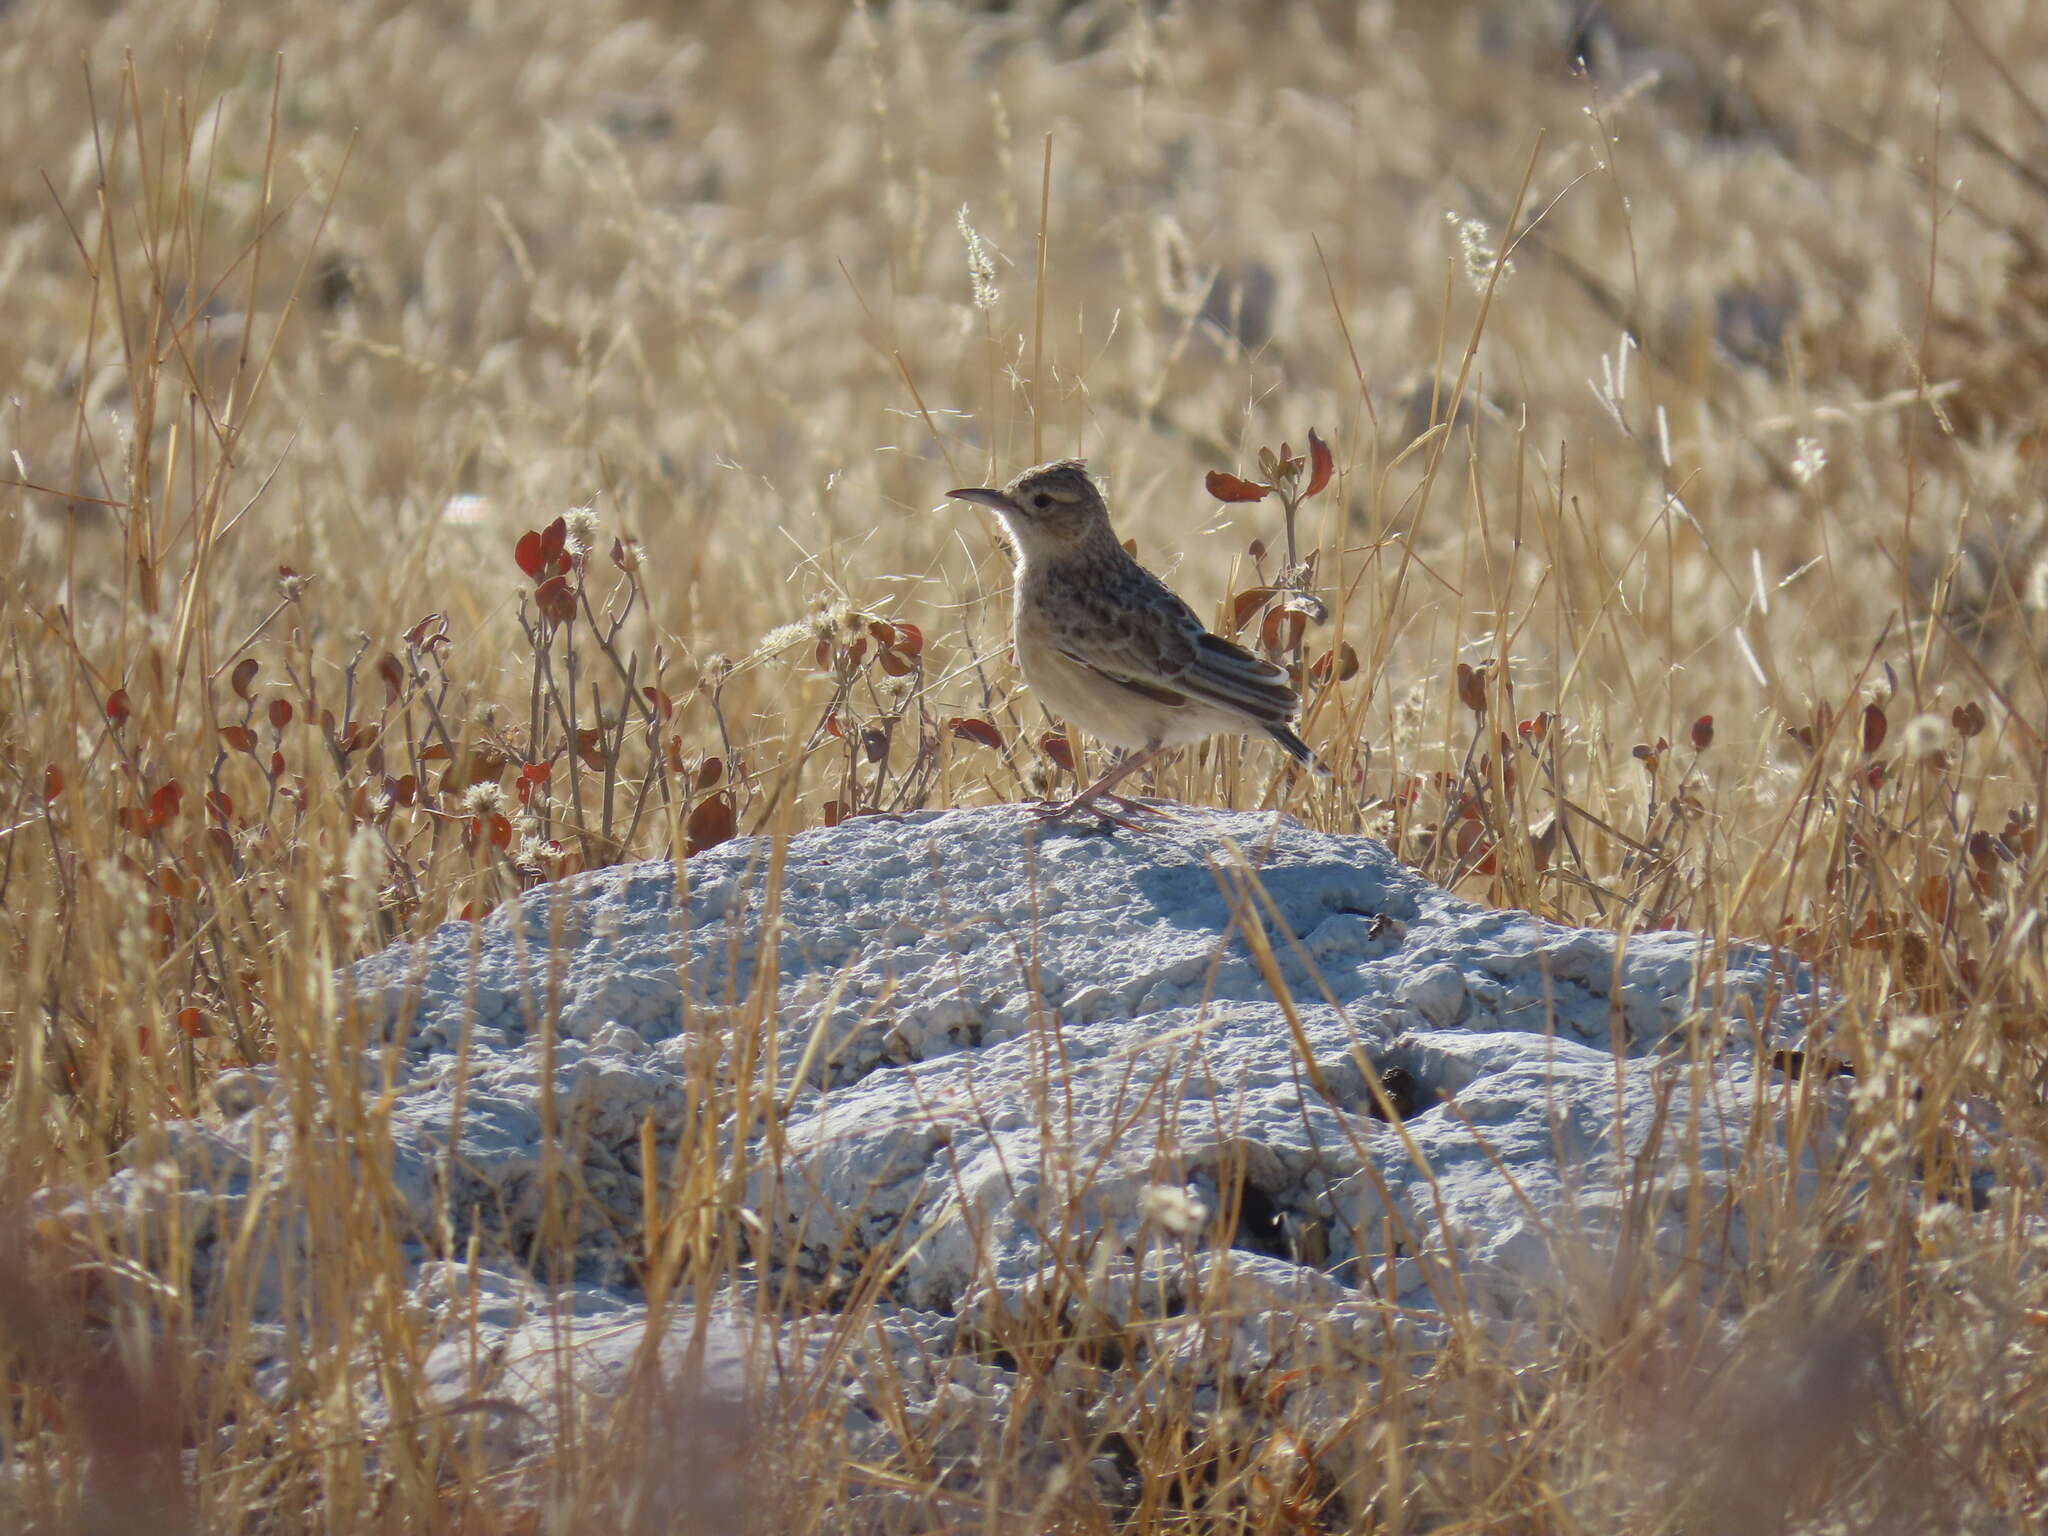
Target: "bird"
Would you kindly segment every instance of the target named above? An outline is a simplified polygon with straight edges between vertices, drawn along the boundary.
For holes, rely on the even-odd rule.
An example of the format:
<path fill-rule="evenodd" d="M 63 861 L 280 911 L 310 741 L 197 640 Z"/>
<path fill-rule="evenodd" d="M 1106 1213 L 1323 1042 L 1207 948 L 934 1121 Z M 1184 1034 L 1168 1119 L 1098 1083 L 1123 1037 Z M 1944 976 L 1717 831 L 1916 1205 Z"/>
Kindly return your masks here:
<path fill-rule="evenodd" d="M 1285 669 L 1208 630 L 1186 603 L 1124 548 L 1114 531 L 1104 493 L 1081 459 L 1061 459 L 1027 469 L 1004 486 L 953 489 L 948 496 L 987 507 L 998 515 L 1011 537 L 1014 568 L 1013 650 L 1025 683 L 1051 714 L 1122 751 L 1106 773 L 1068 800 L 1039 807 L 1046 822 L 1061 822 L 1107 801 L 1128 815 L 1144 808 L 1113 792 L 1116 786 L 1164 753 L 1210 736 L 1264 731 L 1298 762 L 1316 766 L 1313 752 L 1294 730 L 1301 703 Z"/>

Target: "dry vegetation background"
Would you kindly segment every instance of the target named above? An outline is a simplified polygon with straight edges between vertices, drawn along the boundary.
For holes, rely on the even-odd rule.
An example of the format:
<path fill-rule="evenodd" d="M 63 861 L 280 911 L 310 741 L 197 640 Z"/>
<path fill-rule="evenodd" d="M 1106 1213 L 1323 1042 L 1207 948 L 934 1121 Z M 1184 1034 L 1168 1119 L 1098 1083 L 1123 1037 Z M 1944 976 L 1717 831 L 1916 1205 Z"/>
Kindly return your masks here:
<path fill-rule="evenodd" d="M 1751 1268 L 1730 1283 L 1723 1436 L 1687 1429 L 1682 1469 L 1659 1462 L 1652 1399 L 1707 1324 L 1615 1307 L 1537 1370 L 1486 1357 L 1479 1330 L 1437 1380 L 1382 1388 L 1381 1432 L 1282 1458 L 1238 1423 L 1132 1453 L 1165 1492 L 1141 1511 L 938 1505 L 926 1527 L 1307 1530 L 1339 1508 L 1386 1530 L 2022 1529 L 2044 1518 L 2039 1203 L 2044 986 L 2038 845 L 2048 613 L 2048 25 L 2030 0 L 1755 5 L 702 3 L 338 0 L 320 7 L 18 1 L 0 11 L 0 435 L 4 553 L 0 917 L 7 1188 L 96 1182 L 171 1118 L 210 1113 L 223 1071 L 275 1059 L 317 1120 L 363 1098 L 325 980 L 333 965 L 571 870 L 876 809 L 987 803 L 1051 790 L 1062 771 L 1004 656 L 1007 565 L 985 518 L 942 493 L 1076 452 L 1108 479 L 1123 533 L 1217 623 L 1275 573 L 1276 509 L 1211 501 L 1202 478 L 1319 428 L 1339 474 L 1303 514 L 1333 618 L 1301 641 L 1327 785 L 1285 777 L 1267 749 L 1218 744 L 1163 772 L 1155 791 L 1376 833 L 1437 879 L 1565 920 L 1783 940 L 1839 984 L 1865 1139 L 1826 1221 L 1754 1196 Z M 400 1310 L 304 1346 L 316 1386 L 287 1412 L 236 1374 L 236 1321 L 181 1290 L 175 1251 L 153 1273 L 19 1207 L 5 1283 L 11 1506 L 22 1529 L 96 1528 L 138 1506 L 191 1529 L 510 1529 L 581 1518 L 613 1494 L 604 1444 L 564 1450 L 543 1516 L 463 1476 L 444 1421 L 364 1434 L 342 1387 L 354 1358 L 408 1359 Z M 828 1523 L 853 1485 L 921 1487 L 918 1465 L 851 1472 L 792 1437 L 802 1525 Z M 369 1244 L 327 1253 L 304 1293 L 351 1313 L 396 1257 Z M 1999 1177 L 1987 1200 L 1958 1199 L 1963 1103 Z M 1854 1322 L 1813 1321 L 1815 1270 L 1853 1277 Z M 1808 1340 L 1873 1370 L 1831 1398 Z M 1052 134 L 1044 290 L 1035 249 L 1048 132 Z M 1825 1426 L 1789 1459 L 1774 1414 Z M 514 541 L 580 505 L 566 544 Z"/>

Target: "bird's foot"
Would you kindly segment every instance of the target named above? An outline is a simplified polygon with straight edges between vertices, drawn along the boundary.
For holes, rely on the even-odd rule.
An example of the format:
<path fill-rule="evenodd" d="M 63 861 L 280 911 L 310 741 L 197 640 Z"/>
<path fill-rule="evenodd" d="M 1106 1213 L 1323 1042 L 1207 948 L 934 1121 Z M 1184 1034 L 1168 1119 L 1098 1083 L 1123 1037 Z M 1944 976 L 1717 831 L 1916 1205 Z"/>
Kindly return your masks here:
<path fill-rule="evenodd" d="M 1082 816 L 1092 814 L 1105 830 L 1113 826 L 1137 832 L 1145 829 L 1137 818 L 1171 816 L 1164 809 L 1106 791 L 1098 790 L 1091 794 L 1083 794 L 1061 802 L 1043 802 L 1033 809 L 1040 822 L 1048 826 L 1071 822 Z"/>

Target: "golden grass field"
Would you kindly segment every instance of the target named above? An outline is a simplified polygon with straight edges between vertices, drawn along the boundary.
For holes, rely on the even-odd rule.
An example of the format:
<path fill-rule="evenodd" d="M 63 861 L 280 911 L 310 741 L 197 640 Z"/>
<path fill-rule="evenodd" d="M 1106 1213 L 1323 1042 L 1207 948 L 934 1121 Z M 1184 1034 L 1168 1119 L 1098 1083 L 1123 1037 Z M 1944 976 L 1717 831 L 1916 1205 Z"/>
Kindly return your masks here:
<path fill-rule="evenodd" d="M 0 533 L 5 556 L 0 1157 L 14 1202 L 0 1271 L 5 1524 L 20 1531 L 555 1531 L 617 1529 L 634 1451 L 616 1432 L 562 1445 L 537 1505 L 462 1473 L 458 1424 L 432 1416 L 365 1433 L 346 1385 L 364 1357 L 400 1378 L 417 1345 L 388 1291 L 398 1262 L 343 1166 L 313 1192 L 343 1234 L 298 1283 L 357 1322 L 305 1351 L 306 1390 L 279 1407 L 239 1374 L 235 1310 L 186 1304 L 179 1257 L 55 1227 L 28 1193 L 100 1182 L 240 1065 L 270 1061 L 339 1127 L 372 1121 L 328 980 L 336 965 L 570 871 L 875 809 L 985 804 L 1053 791 L 1064 777 L 1006 657 L 1008 563 L 988 516 L 943 494 L 1074 453 L 1107 479 L 1121 534 L 1218 626 L 1280 573 L 1279 509 L 1210 498 L 1208 470 L 1258 478 L 1260 449 L 1327 440 L 1336 477 L 1301 513 L 1330 619 L 1301 635 L 1310 739 L 1335 777 L 1286 776 L 1267 747 L 1216 742 L 1158 774 L 1149 792 L 1375 834 L 1433 879 L 1566 922 L 1784 942 L 1840 988 L 1860 1140 L 1816 1216 L 1760 1186 L 1714 1378 L 1726 1401 L 1679 1432 L 1642 1405 L 1711 1330 L 1647 1297 L 1559 1340 L 1553 1360 L 1500 1359 L 1477 1327 L 1430 1378 L 1388 1385 L 1376 1432 L 1315 1449 L 1220 1418 L 1134 1451 L 1160 1496 L 1139 1510 L 935 1502 L 922 1529 L 1273 1532 L 1322 1529 L 1317 1479 L 1340 1473 L 1384 1531 L 2027 1530 L 2048 1521 L 2042 1163 L 2048 1047 L 2037 813 L 2048 770 L 2048 26 L 2031 0 L 1745 5 L 1051 3 L 338 0 L 319 6 L 19 0 L 0 10 Z M 778 1470 L 760 1529 L 827 1530 L 855 1487 L 920 1487 L 919 1464 L 851 1468 L 799 1430 L 753 1452 Z M 1809 1341 L 1851 1338 L 1881 1362 L 1881 1392 L 1797 1399 Z M 543 588 L 514 559 L 519 537 L 580 506 L 566 578 Z M 1991 1131 L 1999 1183 L 1982 1211 L 1956 1199 L 1959 1115 Z M 716 1195 L 677 1276 L 714 1286 L 730 1256 Z M 1927 1177 L 1880 1175 L 1905 1144 Z"/>

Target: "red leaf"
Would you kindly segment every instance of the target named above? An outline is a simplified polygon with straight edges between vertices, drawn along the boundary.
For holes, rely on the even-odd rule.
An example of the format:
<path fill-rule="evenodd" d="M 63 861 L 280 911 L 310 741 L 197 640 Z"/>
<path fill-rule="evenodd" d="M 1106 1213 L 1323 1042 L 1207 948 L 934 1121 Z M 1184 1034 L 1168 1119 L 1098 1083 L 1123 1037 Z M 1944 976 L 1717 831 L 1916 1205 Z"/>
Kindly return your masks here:
<path fill-rule="evenodd" d="M 1319 684 L 1327 683 L 1334 673 L 1337 682 L 1349 681 L 1360 669 L 1360 663 L 1354 648 L 1347 642 L 1341 642 L 1334 650 L 1326 652 L 1311 667 L 1311 676 Z"/>
<path fill-rule="evenodd" d="M 138 836 L 147 836 L 151 829 L 147 814 L 142 808 L 133 806 L 123 806 L 118 809 L 115 816 L 116 824 L 122 829 Z"/>
<path fill-rule="evenodd" d="M 723 778 L 725 765 L 721 756 L 706 756 L 697 767 L 694 784 L 697 793 L 705 793 L 715 787 Z"/>
<path fill-rule="evenodd" d="M 233 691 L 246 702 L 253 702 L 251 685 L 259 670 L 259 662 L 251 656 L 238 663 L 232 672 L 230 680 Z"/>
<path fill-rule="evenodd" d="M 960 717 L 954 717 L 948 721 L 948 728 L 954 736 L 977 744 L 1001 750 L 1003 743 L 1002 735 L 994 724 L 984 719 Z"/>
<path fill-rule="evenodd" d="M 1248 481 L 1223 471 L 1212 470 L 1205 476 L 1205 485 L 1209 493 L 1220 501 L 1232 503 L 1258 501 L 1270 492 L 1270 486 Z"/>
<path fill-rule="evenodd" d="M 180 1030 L 187 1038 L 196 1039 L 203 1037 L 210 1032 L 205 1027 L 203 1014 L 199 1008 L 190 1006 L 181 1009 L 176 1016 L 176 1021 Z"/>
<path fill-rule="evenodd" d="M 125 725 L 132 712 L 130 697 L 125 688 L 116 690 L 108 696 L 105 706 L 105 712 L 108 719 L 117 730 Z"/>
<path fill-rule="evenodd" d="M 603 752 L 603 735 L 602 728 L 581 728 L 576 734 L 577 753 L 582 762 L 594 772 L 603 772 L 607 764 Z"/>
<path fill-rule="evenodd" d="M 152 827 L 160 826 L 177 815 L 185 793 L 178 781 L 172 780 L 158 788 L 151 796 L 148 807 L 148 816 Z"/>
<path fill-rule="evenodd" d="M 902 677 L 910 675 L 915 671 L 914 662 L 906 658 L 893 648 L 885 648 L 878 653 L 877 664 L 886 675 L 893 677 Z"/>
<path fill-rule="evenodd" d="M 845 806 L 837 799 L 825 802 L 823 809 L 823 819 L 825 827 L 830 828 L 840 825 L 845 817 Z"/>
<path fill-rule="evenodd" d="M 270 760 L 269 771 L 270 777 L 274 779 L 279 777 L 285 772 L 287 764 L 284 754 L 280 752 L 273 752 Z"/>
<path fill-rule="evenodd" d="M 701 801 L 692 812 L 686 827 L 686 853 L 693 855 L 730 840 L 737 834 L 736 808 L 730 794 L 721 792 Z"/>
<path fill-rule="evenodd" d="M 672 698 L 662 689 L 650 685 L 643 687 L 642 692 L 653 711 L 657 724 L 664 724 L 673 716 L 674 706 Z"/>
<path fill-rule="evenodd" d="M 562 624 L 574 618 L 576 591 L 563 575 L 555 575 L 541 583 L 536 592 L 536 604 L 543 618 L 552 624 Z"/>
<path fill-rule="evenodd" d="M 519 538 L 515 545 L 514 558 L 523 573 L 536 582 L 541 579 L 544 563 L 541 534 L 530 530 Z"/>
<path fill-rule="evenodd" d="M 540 545 L 543 573 L 565 574 L 569 567 L 564 555 L 567 533 L 566 517 L 558 516 L 540 533 Z"/>
<path fill-rule="evenodd" d="M 1987 722 L 1986 714 L 1978 702 L 1972 701 L 1953 709 L 1951 717 L 1952 723 L 1958 734 L 1966 739 L 1975 737 L 1984 730 Z"/>
<path fill-rule="evenodd" d="M 481 818 L 485 836 L 492 845 L 500 849 L 508 848 L 511 843 L 514 829 L 510 819 L 498 812 L 490 812 Z"/>
<path fill-rule="evenodd" d="M 396 703 L 403 691 L 404 673 L 403 668 L 396 655 L 386 652 L 380 657 L 376 669 L 387 690 L 387 703 Z"/>
<path fill-rule="evenodd" d="M 1057 731 L 1047 731 L 1040 737 L 1039 746 L 1059 768 L 1070 774 L 1075 773 L 1075 763 L 1071 743 L 1068 737 Z"/>
<path fill-rule="evenodd" d="M 1888 719 L 1883 706 L 1873 701 L 1865 706 L 1862 716 L 1862 749 L 1865 754 L 1875 753 L 1881 746 L 1888 732 Z"/>
<path fill-rule="evenodd" d="M 45 803 L 53 802 L 62 793 L 65 783 L 64 776 L 61 770 L 55 763 L 46 765 L 44 772 L 43 796 Z"/>
<path fill-rule="evenodd" d="M 268 719 L 274 730 L 282 731 L 293 719 L 293 707 L 289 699 L 277 698 L 272 701 L 268 707 Z"/>
<path fill-rule="evenodd" d="M 1334 459 L 1331 450 L 1312 428 L 1309 434 L 1309 446 L 1311 466 L 1310 480 L 1303 494 L 1303 498 L 1313 497 L 1327 487 L 1334 473 Z"/>
<path fill-rule="evenodd" d="M 1255 586 L 1239 592 L 1232 599 L 1232 633 L 1238 632 L 1274 597 L 1276 589 L 1270 586 Z"/>
<path fill-rule="evenodd" d="M 417 754 L 420 762 L 432 762 L 448 760 L 454 756 L 451 747 L 445 742 L 436 742 L 428 745 Z"/>
<path fill-rule="evenodd" d="M 1298 611 L 1276 607 L 1268 612 L 1261 626 L 1261 643 L 1268 651 L 1277 652 L 1291 650 L 1299 645 L 1305 631 L 1306 617 Z"/>
<path fill-rule="evenodd" d="M 1703 714 L 1694 721 L 1691 727 L 1690 741 L 1695 751 L 1702 752 L 1711 746 L 1714 736 L 1714 717 L 1710 714 Z"/>
<path fill-rule="evenodd" d="M 910 657 L 921 656 L 925 641 L 920 627 L 914 624 L 899 622 L 894 625 L 896 637 L 893 643 L 894 649 Z"/>
<path fill-rule="evenodd" d="M 234 809 L 232 798 L 222 791 L 212 789 L 204 796 L 204 803 L 220 823 L 232 822 Z"/>
<path fill-rule="evenodd" d="M 258 738 L 255 731 L 244 725 L 231 725 L 221 729 L 220 734 L 223 741 L 230 749 L 253 754 L 258 744 Z"/>

